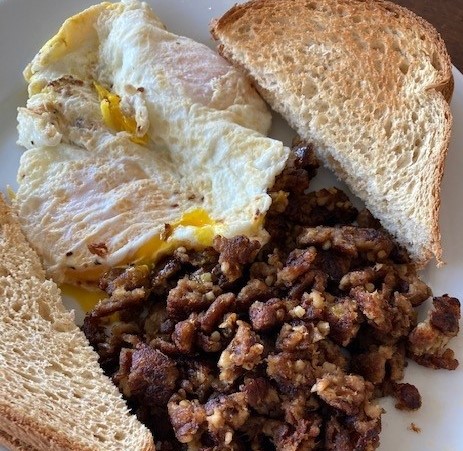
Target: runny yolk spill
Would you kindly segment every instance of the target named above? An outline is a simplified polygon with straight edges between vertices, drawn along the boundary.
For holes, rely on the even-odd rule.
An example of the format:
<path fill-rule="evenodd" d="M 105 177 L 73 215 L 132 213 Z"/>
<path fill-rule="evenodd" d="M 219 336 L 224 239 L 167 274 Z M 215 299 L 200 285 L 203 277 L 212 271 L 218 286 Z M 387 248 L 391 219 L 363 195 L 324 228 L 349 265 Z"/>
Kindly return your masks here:
<path fill-rule="evenodd" d="M 151 263 L 158 255 L 167 253 L 182 245 L 182 243 L 176 240 L 168 240 L 169 236 L 173 233 L 175 229 L 181 226 L 190 226 L 195 227 L 194 233 L 198 245 L 206 247 L 212 245 L 213 238 L 218 232 L 218 223 L 212 219 L 204 209 L 195 209 L 191 211 L 184 213 L 180 219 L 171 224 L 166 227 L 166 232 L 154 237 L 138 249 L 135 255 L 135 260 L 139 263 Z"/>
<path fill-rule="evenodd" d="M 82 287 L 66 284 L 62 284 L 60 288 L 63 295 L 71 298 L 76 301 L 84 312 L 86 313 L 92 310 L 99 301 L 103 299 L 108 297 L 107 293 L 101 290 L 89 290 Z"/>
<path fill-rule="evenodd" d="M 179 226 L 192 226 L 196 227 L 195 236 L 199 244 L 205 246 L 211 246 L 215 233 L 215 227 L 218 223 L 212 219 L 204 209 L 195 209 L 182 215 L 182 218 L 173 224 L 171 225 L 174 229 Z"/>
<path fill-rule="evenodd" d="M 122 111 L 120 106 L 121 98 L 116 94 L 112 93 L 102 86 L 96 83 L 93 83 L 96 89 L 99 97 L 101 114 L 106 125 L 110 128 L 116 131 L 125 131 L 129 133 L 133 142 L 142 145 L 146 145 L 148 141 L 148 135 L 140 136 L 137 135 L 137 124 L 135 118 L 125 115 Z"/>
<path fill-rule="evenodd" d="M 221 224 L 211 218 L 207 212 L 203 209 L 195 209 L 188 212 L 184 213 L 180 219 L 167 226 L 165 232 L 154 237 L 138 249 L 126 264 L 146 264 L 150 265 L 156 262 L 161 256 L 173 251 L 178 247 L 183 245 L 182 241 L 169 238 L 178 227 L 194 227 L 194 233 L 198 247 L 206 247 L 211 245 L 215 236 L 220 233 Z M 101 290 L 89 290 L 85 288 L 68 284 L 64 284 L 60 287 L 63 294 L 75 300 L 80 306 L 82 310 L 86 313 L 92 310 L 99 301 L 108 297 L 107 293 Z M 112 322 L 117 320 L 117 315 L 112 315 L 109 320 Z M 260 224 L 261 220 L 256 223 Z"/>

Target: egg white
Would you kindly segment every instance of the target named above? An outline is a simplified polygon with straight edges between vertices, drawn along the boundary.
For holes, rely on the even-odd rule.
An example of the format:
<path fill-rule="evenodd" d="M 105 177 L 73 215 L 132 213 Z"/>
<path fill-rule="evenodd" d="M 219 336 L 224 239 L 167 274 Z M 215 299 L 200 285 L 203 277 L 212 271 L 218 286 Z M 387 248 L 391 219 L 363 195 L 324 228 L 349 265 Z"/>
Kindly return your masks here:
<path fill-rule="evenodd" d="M 284 167 L 289 151 L 281 143 L 263 136 L 270 126 L 270 115 L 265 105 L 244 77 L 210 49 L 189 39 L 169 33 L 147 5 L 136 1 L 96 5 L 67 20 L 59 31 L 41 50 L 25 70 L 30 97 L 26 107 L 18 110 L 19 143 L 28 149 L 23 155 L 18 175 L 19 188 L 15 202 L 24 231 L 42 258 L 49 275 L 59 282 L 93 283 L 110 267 L 139 261 L 152 262 L 179 244 L 195 247 L 210 245 L 215 234 L 230 236 L 243 234 L 265 241 L 263 218 L 271 203 L 267 190 Z"/>

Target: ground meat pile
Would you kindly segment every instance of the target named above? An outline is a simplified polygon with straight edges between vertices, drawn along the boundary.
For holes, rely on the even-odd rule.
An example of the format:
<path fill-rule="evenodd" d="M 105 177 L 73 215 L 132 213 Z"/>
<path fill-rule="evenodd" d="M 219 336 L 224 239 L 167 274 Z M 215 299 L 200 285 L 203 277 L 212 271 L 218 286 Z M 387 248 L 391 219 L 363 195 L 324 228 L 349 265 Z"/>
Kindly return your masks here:
<path fill-rule="evenodd" d="M 367 211 L 357 211 L 343 192 L 333 187 L 306 194 L 318 166 L 310 147 L 298 142 L 293 148 L 287 167 L 276 181 L 272 193 L 273 203 L 265 222 L 271 238 L 264 247 L 242 235 L 232 238 L 216 237 L 212 247 L 199 252 L 180 248 L 152 268 L 144 265 L 113 269 L 102 278 L 100 286 L 110 296 L 87 314 L 83 329 L 99 355 L 101 365 L 121 391 L 138 418 L 151 429 L 159 450 L 370 450 L 378 448 L 382 411 L 374 399 L 387 395 L 395 397 L 397 408 L 411 410 L 421 407 L 421 397 L 414 385 L 402 383 L 407 356 L 426 367 L 456 369 L 458 362 L 446 343 L 458 333 L 460 305 L 458 300 L 447 295 L 432 298 L 433 307 L 424 322 L 418 323 L 416 308 L 432 295 L 429 287 L 421 281 L 407 256 Z"/>

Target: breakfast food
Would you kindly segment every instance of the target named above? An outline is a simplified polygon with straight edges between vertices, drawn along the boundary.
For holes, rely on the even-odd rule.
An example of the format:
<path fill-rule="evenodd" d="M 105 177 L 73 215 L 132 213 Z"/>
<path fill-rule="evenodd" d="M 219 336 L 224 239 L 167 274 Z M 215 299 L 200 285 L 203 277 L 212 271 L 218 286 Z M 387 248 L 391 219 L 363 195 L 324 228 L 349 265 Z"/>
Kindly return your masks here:
<path fill-rule="evenodd" d="M 263 136 L 270 126 L 270 115 L 263 101 L 239 72 L 206 46 L 168 32 L 146 4 L 134 1 L 96 5 L 67 20 L 56 36 L 46 43 L 24 72 L 30 92 L 27 107 L 18 109 L 19 143 L 28 149 L 22 157 L 18 175 L 19 188 L 14 200 L 24 232 L 42 259 L 48 275 L 60 283 L 95 283 L 108 269 L 121 264 L 151 262 L 182 244 L 200 248 L 211 244 L 215 235 L 231 236 L 245 234 L 264 242 L 267 236 L 261 224 L 271 202 L 267 191 L 286 162 L 288 151 L 282 143 Z"/>
<path fill-rule="evenodd" d="M 1 295 L 0 318 L 2 338 L 0 342 L 0 442 L 13 450 L 103 449 L 116 451 L 121 449 L 144 450 L 154 450 L 152 438 L 148 431 L 129 412 L 125 403 L 110 380 L 104 376 L 94 353 L 84 335 L 75 324 L 73 315 L 64 308 L 58 288 L 54 282 L 47 280 L 37 255 L 31 248 L 21 231 L 17 218 L 0 196 L 0 289 Z"/>
<path fill-rule="evenodd" d="M 100 356 L 100 363 L 127 399 L 133 411 L 152 431 L 158 450 L 206 449 L 223 450 L 287 451 L 312 450 L 374 450 L 379 444 L 382 410 L 375 402 L 376 397 L 393 396 L 399 409 L 414 410 L 421 406 L 421 395 L 414 385 L 402 382 L 407 356 L 421 364 L 433 368 L 455 369 L 458 363 L 446 343 L 459 332 L 460 305 L 458 300 L 446 295 L 434 298 L 428 320 L 418 323 L 416 308 L 430 297 L 432 291 L 419 278 L 407 255 L 365 210 L 358 212 L 343 192 L 334 188 L 304 194 L 318 164 L 311 149 L 299 142 L 293 149 L 287 167 L 277 179 L 272 196 L 274 201 L 265 221 L 272 238 L 264 247 L 244 236 L 230 238 L 216 237 L 212 247 L 196 252 L 181 247 L 150 270 L 145 266 L 114 268 L 101 279 L 100 286 L 110 296 L 86 315 L 83 330 Z"/>
<path fill-rule="evenodd" d="M 277 450 L 344 449 L 373 449 L 378 446 L 382 414 L 374 399 L 390 394 L 397 399 L 397 408 L 413 410 L 422 404 L 418 389 L 402 381 L 407 356 L 427 367 L 453 369 L 459 364 L 446 343 L 458 332 L 460 301 L 447 295 L 433 298 L 433 308 L 424 322 L 418 322 L 415 308 L 431 296 L 431 291 L 417 276 L 415 265 L 366 209 L 358 213 L 345 194 L 335 188 L 306 193 L 318 166 L 311 147 L 300 141 L 290 150 L 260 134 L 268 130 L 269 113 L 244 78 L 206 48 L 168 32 L 146 6 L 134 0 L 115 4 L 102 3 L 69 19 L 26 69 L 30 99 L 18 116 L 19 141 L 26 149 L 18 176 L 20 185 L 15 201 L 25 231 L 56 281 L 96 284 L 109 295 L 87 313 L 82 329 L 99 355 L 99 362 L 126 398 L 131 412 L 151 430 L 157 449 Z M 139 426 L 134 418 L 118 420 L 127 435 L 116 433 L 117 449 L 150 449 L 153 445 L 145 430 L 130 439 L 130 425 Z M 53 438 L 31 431 L 34 442 L 22 442 L 22 431 L 7 429 L 0 437 L 19 448 L 54 446 Z M 40 404 L 50 394 L 48 373 L 38 390 Z M 71 387 L 78 383 L 82 368 L 64 374 Z M 38 416 L 49 415 L 55 408 L 48 402 Z M 109 420 L 103 415 L 96 426 L 105 428 Z M 93 425 L 92 419 L 84 417 L 82 427 Z M 65 446 L 77 449 L 73 436 Z M 198 61 L 204 62 L 198 74 L 193 69 Z M 91 448 L 113 449 L 105 443 Z M 49 339 L 60 341 L 60 330 Z M 32 325 L 26 316 L 20 327 Z M 93 354 L 86 348 L 91 364 L 95 363 Z M 59 355 L 60 366 L 67 358 Z"/>
<path fill-rule="evenodd" d="M 289 122 L 303 138 L 315 144 L 319 157 L 363 200 L 369 209 L 409 252 L 418 264 L 423 265 L 434 256 L 440 265 L 442 260 L 438 219 L 440 200 L 440 184 L 450 135 L 451 115 L 448 104 L 453 88 L 451 64 L 442 39 L 431 25 L 404 8 L 383 0 L 255 0 L 233 7 L 212 25 L 212 35 L 219 41 L 218 52 L 249 75 L 266 101 Z"/>

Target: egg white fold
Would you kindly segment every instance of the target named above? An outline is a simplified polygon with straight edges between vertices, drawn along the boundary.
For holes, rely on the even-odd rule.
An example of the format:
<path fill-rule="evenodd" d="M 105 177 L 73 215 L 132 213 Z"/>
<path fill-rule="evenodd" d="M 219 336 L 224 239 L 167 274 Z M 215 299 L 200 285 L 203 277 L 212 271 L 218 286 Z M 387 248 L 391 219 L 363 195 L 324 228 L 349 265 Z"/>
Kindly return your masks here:
<path fill-rule="evenodd" d="M 24 231 L 42 258 L 49 274 L 59 282 L 93 283 L 110 267 L 143 259 L 154 260 L 169 247 L 146 246 L 162 236 L 167 224 L 176 225 L 165 241 L 199 248 L 207 243 L 198 234 L 203 223 L 180 222 L 184 215 L 196 211 L 206 213 L 211 231 L 227 236 L 243 234 L 265 241 L 262 219 L 272 201 L 266 192 L 284 166 L 289 152 L 281 143 L 264 136 L 270 126 L 270 116 L 265 105 L 244 77 L 206 46 L 168 32 L 150 9 L 138 0 L 118 3 L 102 3 L 68 19 L 57 34 L 41 50 L 25 70 L 30 96 L 26 106 L 18 111 L 18 142 L 27 149 L 22 158 L 18 176 L 19 188 L 15 201 Z M 98 85 L 120 99 L 120 111 L 137 125 L 133 132 L 113 129 L 103 117 Z M 92 250 L 95 244 L 104 244 L 102 253 Z"/>

